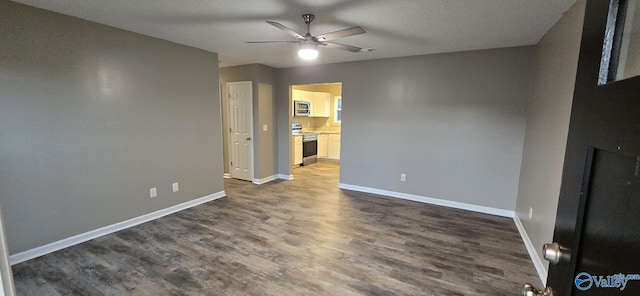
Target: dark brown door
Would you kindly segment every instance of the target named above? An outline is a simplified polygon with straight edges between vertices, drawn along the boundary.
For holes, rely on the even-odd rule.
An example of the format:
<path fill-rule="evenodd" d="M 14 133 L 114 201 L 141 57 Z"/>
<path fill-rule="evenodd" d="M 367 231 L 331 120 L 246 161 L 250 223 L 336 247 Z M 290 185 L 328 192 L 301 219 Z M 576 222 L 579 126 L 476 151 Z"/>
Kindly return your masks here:
<path fill-rule="evenodd" d="M 563 174 L 555 228 L 554 241 L 566 249 L 566 259 L 550 267 L 547 285 L 555 295 L 640 295 L 640 76 L 640 31 L 640 1 L 630 0 L 587 0 L 586 11 Z"/>

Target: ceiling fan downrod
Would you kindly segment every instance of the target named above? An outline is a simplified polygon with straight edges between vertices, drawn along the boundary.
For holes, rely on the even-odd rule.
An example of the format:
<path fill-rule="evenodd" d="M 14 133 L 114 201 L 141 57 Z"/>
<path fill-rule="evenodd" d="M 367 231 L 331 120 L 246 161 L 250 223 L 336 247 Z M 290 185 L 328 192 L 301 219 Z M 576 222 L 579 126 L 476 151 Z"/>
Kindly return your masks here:
<path fill-rule="evenodd" d="M 315 16 L 312 14 L 303 14 L 302 17 L 304 21 L 307 26 L 307 30 L 305 38 L 306 37 L 312 37 L 312 35 L 310 33 L 310 26 L 311 22 L 315 19 Z"/>

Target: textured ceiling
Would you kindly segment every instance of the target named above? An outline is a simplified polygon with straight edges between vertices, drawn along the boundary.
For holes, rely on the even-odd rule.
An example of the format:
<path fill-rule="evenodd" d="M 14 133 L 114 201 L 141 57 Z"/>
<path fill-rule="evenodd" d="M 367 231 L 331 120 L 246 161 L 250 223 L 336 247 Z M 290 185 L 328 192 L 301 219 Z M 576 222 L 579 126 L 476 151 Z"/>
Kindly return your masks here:
<path fill-rule="evenodd" d="M 518 46 L 535 44 L 571 6 L 577 0 L 296 0 L 16 0 L 18 2 L 147 35 L 219 53 L 220 66 L 227 66 L 258 63 L 280 68 L 298 66 L 313 63 L 319 64 L 470 50 Z M 246 44 L 245 41 L 273 40 L 295 40 L 288 35 L 267 24 L 266 20 L 277 21 L 303 34 L 306 29 L 301 17 L 305 13 L 314 13 L 316 17 L 310 32 L 315 35 L 353 26 L 361 26 L 366 30 L 366 34 L 339 39 L 334 41 L 366 48 L 375 48 L 373 52 L 353 53 L 321 48 L 319 58 L 314 62 L 301 61 L 296 57 L 296 44 Z"/>

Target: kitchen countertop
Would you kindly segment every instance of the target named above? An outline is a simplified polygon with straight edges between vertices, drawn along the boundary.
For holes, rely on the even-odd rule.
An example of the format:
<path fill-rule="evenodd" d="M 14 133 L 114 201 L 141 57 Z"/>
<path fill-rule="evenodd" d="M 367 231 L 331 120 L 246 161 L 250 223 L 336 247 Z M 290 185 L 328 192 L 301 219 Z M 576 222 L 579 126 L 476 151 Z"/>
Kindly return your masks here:
<path fill-rule="evenodd" d="M 303 131 L 303 133 L 309 133 L 326 134 L 341 134 L 341 132 L 339 131 Z"/>

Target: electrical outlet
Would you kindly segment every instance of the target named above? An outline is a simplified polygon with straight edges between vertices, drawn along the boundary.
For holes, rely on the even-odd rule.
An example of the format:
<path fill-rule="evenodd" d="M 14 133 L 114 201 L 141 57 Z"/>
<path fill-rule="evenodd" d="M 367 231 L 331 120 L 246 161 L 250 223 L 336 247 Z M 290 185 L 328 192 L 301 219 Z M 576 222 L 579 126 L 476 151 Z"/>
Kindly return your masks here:
<path fill-rule="evenodd" d="M 157 188 L 155 187 L 151 188 L 150 188 L 149 192 L 150 198 L 158 197 L 157 196 Z"/>
<path fill-rule="evenodd" d="M 400 181 L 402 182 L 406 182 L 406 174 L 402 173 L 404 174 L 400 174 Z"/>
<path fill-rule="evenodd" d="M 173 192 L 175 192 L 179 191 L 179 186 L 178 182 L 176 182 L 172 184 L 172 188 Z"/>
<path fill-rule="evenodd" d="M 533 213 L 533 209 L 531 206 L 529 209 L 529 219 L 532 219 Z"/>

